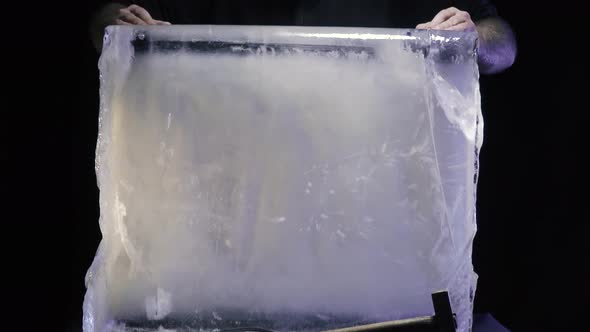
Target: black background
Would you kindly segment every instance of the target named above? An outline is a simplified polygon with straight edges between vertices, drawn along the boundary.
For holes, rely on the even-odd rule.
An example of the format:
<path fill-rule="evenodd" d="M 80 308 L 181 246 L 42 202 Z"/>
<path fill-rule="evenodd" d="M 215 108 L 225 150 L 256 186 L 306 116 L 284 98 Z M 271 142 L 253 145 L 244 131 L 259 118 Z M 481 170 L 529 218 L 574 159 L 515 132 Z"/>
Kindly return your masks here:
<path fill-rule="evenodd" d="M 484 113 L 485 132 L 478 191 L 478 230 L 474 250 L 475 267 L 480 276 L 476 304 L 478 311 L 490 312 L 505 325 L 514 331 L 574 331 L 587 329 L 573 327 L 583 312 L 582 297 L 587 294 L 588 249 L 584 239 L 588 233 L 585 176 L 586 132 L 585 82 L 587 59 L 585 28 L 588 16 L 573 2 L 538 3 L 495 0 L 500 15 L 512 25 L 518 40 L 519 53 L 515 65 L 504 73 L 481 77 L 482 108 Z M 2 141 L 9 144 L 2 157 L 9 190 L 3 204 L 9 215 L 3 241 L 13 250 L 7 250 L 10 275 L 25 285 L 8 287 L 13 298 L 10 303 L 17 313 L 13 318 L 20 324 L 37 323 L 46 327 L 41 331 L 80 331 L 85 275 L 100 241 L 98 197 L 94 167 L 98 106 L 98 59 L 88 40 L 88 14 L 94 6 L 93 1 L 56 7 L 25 4 L 12 15 L 11 26 L 28 25 L 30 30 L 12 44 L 5 41 L 3 48 L 17 47 L 24 51 L 4 62 L 5 80 L 9 85 L 3 97 L 14 103 L 3 110 L 9 117 L 14 114 L 22 119 L 2 121 Z"/>

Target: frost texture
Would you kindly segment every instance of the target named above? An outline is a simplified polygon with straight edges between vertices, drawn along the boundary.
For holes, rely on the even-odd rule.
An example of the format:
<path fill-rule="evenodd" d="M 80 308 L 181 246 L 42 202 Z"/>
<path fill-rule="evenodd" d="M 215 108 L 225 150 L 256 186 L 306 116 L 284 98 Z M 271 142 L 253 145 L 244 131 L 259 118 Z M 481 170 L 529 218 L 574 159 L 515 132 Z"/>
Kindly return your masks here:
<path fill-rule="evenodd" d="M 483 137 L 474 34 L 409 30 L 282 27 L 173 26 L 169 27 L 108 27 L 101 59 L 101 112 L 96 164 L 100 195 L 102 241 L 87 277 L 87 294 L 84 303 L 84 331 L 196 331 L 255 326 L 278 330 L 307 331 L 433 314 L 430 293 L 448 288 L 460 331 L 469 331 L 476 280 L 471 261 L 472 243 L 476 231 L 475 210 L 478 153 Z"/>

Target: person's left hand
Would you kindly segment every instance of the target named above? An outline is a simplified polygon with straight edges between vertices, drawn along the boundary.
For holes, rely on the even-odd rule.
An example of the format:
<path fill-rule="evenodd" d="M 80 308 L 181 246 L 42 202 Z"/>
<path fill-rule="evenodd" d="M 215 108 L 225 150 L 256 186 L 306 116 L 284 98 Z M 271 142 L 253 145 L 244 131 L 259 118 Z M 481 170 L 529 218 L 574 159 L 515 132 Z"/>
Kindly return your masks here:
<path fill-rule="evenodd" d="M 450 7 L 439 12 L 430 22 L 419 24 L 416 27 L 416 29 L 427 29 L 444 30 L 467 31 L 475 31 L 476 27 L 475 23 L 472 21 L 469 13 L 465 11 L 462 11 L 454 7 Z"/>

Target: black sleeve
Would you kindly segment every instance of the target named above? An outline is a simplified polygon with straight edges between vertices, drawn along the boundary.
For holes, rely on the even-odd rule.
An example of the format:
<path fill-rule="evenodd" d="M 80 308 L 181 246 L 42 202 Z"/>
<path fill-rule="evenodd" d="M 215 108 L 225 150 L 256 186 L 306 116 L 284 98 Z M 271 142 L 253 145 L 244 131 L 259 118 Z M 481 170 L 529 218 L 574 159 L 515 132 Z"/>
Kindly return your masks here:
<path fill-rule="evenodd" d="M 492 4 L 490 0 L 453 0 L 453 6 L 461 10 L 466 11 L 469 13 L 473 21 L 476 22 L 485 18 L 498 16 L 496 7 Z"/>

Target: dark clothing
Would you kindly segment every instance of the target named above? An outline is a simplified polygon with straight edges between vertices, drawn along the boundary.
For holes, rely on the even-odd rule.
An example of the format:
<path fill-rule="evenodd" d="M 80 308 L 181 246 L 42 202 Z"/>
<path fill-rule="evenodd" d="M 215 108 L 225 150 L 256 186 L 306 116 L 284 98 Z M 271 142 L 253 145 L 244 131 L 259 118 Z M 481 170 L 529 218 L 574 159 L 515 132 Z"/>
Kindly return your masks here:
<path fill-rule="evenodd" d="M 127 5 L 134 3 L 143 7 L 151 13 L 153 18 L 170 22 L 174 24 L 208 24 L 231 25 L 287 25 L 320 26 L 371 27 L 396 28 L 413 28 L 418 24 L 430 21 L 440 10 L 450 7 L 454 7 L 469 12 L 474 22 L 484 18 L 497 15 L 495 7 L 487 0 L 299 0 L 254 0 L 246 1 L 224 0 L 119 0 L 118 2 Z"/>
<path fill-rule="evenodd" d="M 474 314 L 473 321 L 473 325 L 472 332 L 511 332 L 503 326 L 491 315 L 486 313 L 487 314 Z"/>

